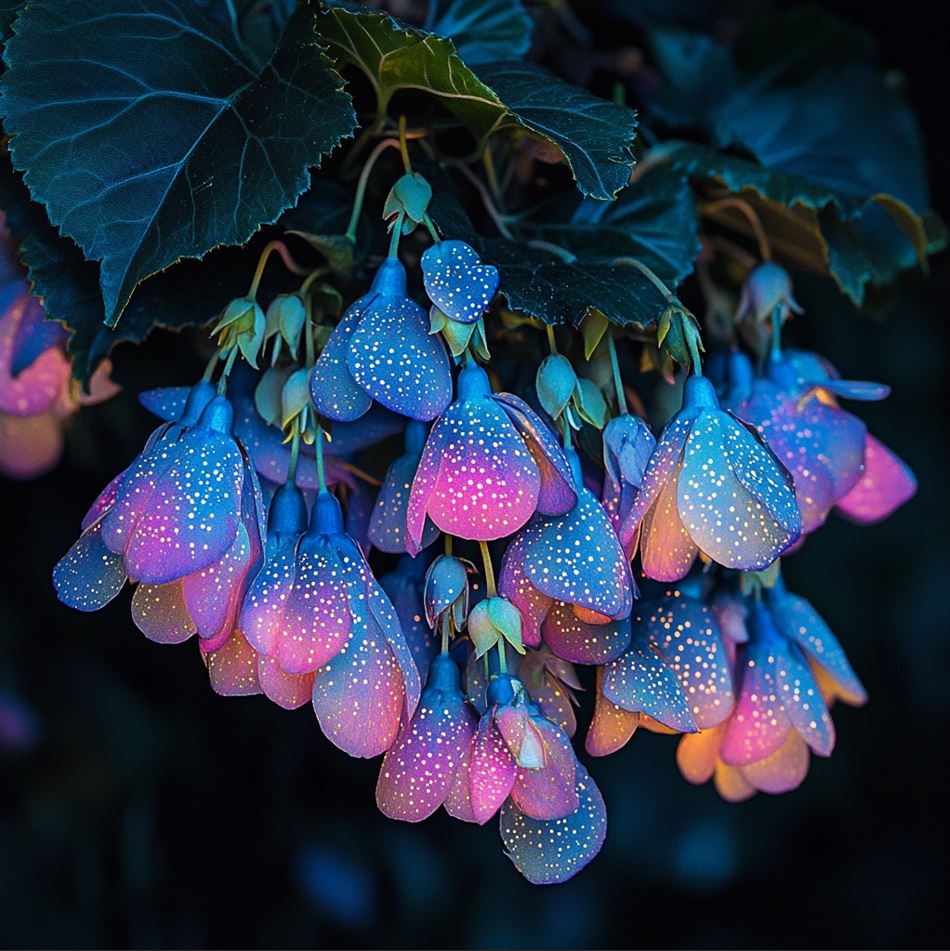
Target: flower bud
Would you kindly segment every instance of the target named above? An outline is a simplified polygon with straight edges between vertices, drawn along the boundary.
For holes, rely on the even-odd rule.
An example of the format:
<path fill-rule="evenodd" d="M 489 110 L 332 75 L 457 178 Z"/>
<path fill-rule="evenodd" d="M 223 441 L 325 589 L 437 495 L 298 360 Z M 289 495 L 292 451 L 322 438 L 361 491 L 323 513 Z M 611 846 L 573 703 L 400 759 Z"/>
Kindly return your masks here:
<path fill-rule="evenodd" d="M 478 603 L 472 610 L 468 619 L 468 632 L 475 650 L 476 657 L 481 657 L 503 638 L 519 653 L 524 653 L 522 638 L 522 620 L 519 610 L 506 598 L 495 596 Z"/>
<path fill-rule="evenodd" d="M 561 354 L 551 354 L 541 363 L 536 376 L 536 390 L 542 407 L 555 420 L 560 416 L 574 395 L 578 380 L 570 361 Z"/>
<path fill-rule="evenodd" d="M 736 315 L 736 322 L 740 322 L 748 318 L 761 322 L 769 319 L 776 308 L 788 309 L 796 313 L 801 313 L 802 309 L 793 298 L 791 281 L 786 270 L 774 262 L 768 261 L 753 268 L 746 277 Z"/>
<path fill-rule="evenodd" d="M 455 624 L 456 630 L 461 629 L 468 612 L 469 590 L 468 575 L 472 568 L 470 563 L 462 559 L 448 555 L 441 555 L 434 560 L 427 571 L 424 589 L 424 603 L 426 616 L 430 626 L 434 628 L 439 620 L 446 615 L 450 615 Z"/>

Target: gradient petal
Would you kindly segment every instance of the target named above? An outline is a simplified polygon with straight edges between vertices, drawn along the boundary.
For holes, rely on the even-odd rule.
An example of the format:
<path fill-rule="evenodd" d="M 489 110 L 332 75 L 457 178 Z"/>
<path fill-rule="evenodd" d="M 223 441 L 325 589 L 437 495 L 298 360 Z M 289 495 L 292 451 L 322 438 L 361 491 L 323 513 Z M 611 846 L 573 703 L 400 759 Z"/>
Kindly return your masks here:
<path fill-rule="evenodd" d="M 292 710 L 304 706 L 311 700 L 315 674 L 290 674 L 283 670 L 275 658 L 257 654 L 257 678 L 262 691 L 270 700 L 285 709 Z"/>
<path fill-rule="evenodd" d="M 541 628 L 543 641 L 555 655 L 569 662 L 588 665 L 604 664 L 617 659 L 626 649 L 630 642 L 631 631 L 628 619 L 600 624 L 588 624 L 580 619 L 570 605 L 555 601 Z"/>
<path fill-rule="evenodd" d="M 642 570 L 646 576 L 658 581 L 671 582 L 682 579 L 690 570 L 699 552 L 698 547 L 684 526 L 678 508 L 678 486 L 682 474 L 676 468 L 657 496 L 655 503 L 647 512 L 641 523 L 639 544 Z"/>
<path fill-rule="evenodd" d="M 865 440 L 864 472 L 858 481 L 837 503 L 838 511 L 846 517 L 860 524 L 872 524 L 888 517 L 916 493 L 917 483 L 913 472 L 903 461 L 869 433 Z"/>
<path fill-rule="evenodd" d="M 184 642 L 196 633 L 196 625 L 188 611 L 183 594 L 181 579 L 163 584 L 155 585 L 141 583 L 136 587 L 132 600 L 131 610 L 133 622 L 148 639 L 154 642 L 164 644 L 175 644 Z"/>
<path fill-rule="evenodd" d="M 345 313 L 335 328 L 315 365 L 311 379 L 311 393 L 314 404 L 321 415 L 333 421 L 351 421 L 362 417 L 370 408 L 373 398 L 354 379 L 347 365 L 347 358 L 353 335 L 369 305 L 376 299 L 376 293 L 370 293 L 355 301 Z"/>
<path fill-rule="evenodd" d="M 676 754 L 677 765 L 683 777 L 689 782 L 695 784 L 703 784 L 713 777 L 716 767 L 720 744 L 726 728 L 725 723 L 693 734 L 686 734 L 681 737 L 678 744 Z"/>
<path fill-rule="evenodd" d="M 101 524 L 94 524 L 91 528 L 87 528 L 53 569 L 53 583 L 59 600 L 69 607 L 79 611 L 88 612 L 99 610 L 115 598 L 121 591 L 127 579 L 121 555 L 115 554 L 107 549 L 101 538 Z"/>
<path fill-rule="evenodd" d="M 559 727 L 543 718 L 533 717 L 532 721 L 543 737 L 544 759 L 543 767 L 530 769 L 519 768 L 510 794 L 512 800 L 527 816 L 539 820 L 544 820 L 560 818 L 574 812 L 580 804 L 575 787 L 576 769 L 576 759 L 569 739 Z"/>
<path fill-rule="evenodd" d="M 576 793 L 580 804 L 574 812 L 561 818 L 550 820 L 537 820 L 527 816 L 511 799 L 503 806 L 500 822 L 501 836 L 509 857 L 524 877 L 533 884 L 553 884 L 563 882 L 574 876 L 599 853 L 606 835 L 606 809 L 600 792 L 583 766 L 578 764 L 576 768 Z"/>
<path fill-rule="evenodd" d="M 211 686 L 215 693 L 224 696 L 254 696 L 262 692 L 257 673 L 258 655 L 247 642 L 240 630 L 235 629 L 226 643 L 218 649 L 202 653 L 207 667 Z"/>
<path fill-rule="evenodd" d="M 744 779 L 759 791 L 771 794 L 777 794 L 787 792 L 797 788 L 804 780 L 808 771 L 810 759 L 808 746 L 797 732 L 791 731 L 780 748 L 767 757 L 742 767 L 741 772 Z"/>
<path fill-rule="evenodd" d="M 457 240 L 444 240 L 431 245 L 422 255 L 421 262 L 424 285 L 429 299 L 444 313 L 453 320 L 466 324 L 475 323 L 488 308 L 498 289 L 499 275 L 495 266 L 482 264 L 475 250 L 465 242 Z"/>
<path fill-rule="evenodd" d="M 471 762 L 469 776 L 469 783 L 472 811 L 476 822 L 482 826 L 498 811 L 509 795 L 515 781 L 517 766 L 508 745 L 495 725 L 493 715 L 487 714 L 481 718 L 479 725 L 471 744 Z"/>

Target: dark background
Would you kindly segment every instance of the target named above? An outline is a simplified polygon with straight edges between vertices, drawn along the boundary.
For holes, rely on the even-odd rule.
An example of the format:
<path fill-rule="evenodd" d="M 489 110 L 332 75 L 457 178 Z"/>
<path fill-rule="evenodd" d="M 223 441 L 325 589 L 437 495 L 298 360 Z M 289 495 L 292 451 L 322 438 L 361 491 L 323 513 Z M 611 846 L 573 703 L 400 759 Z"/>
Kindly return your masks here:
<path fill-rule="evenodd" d="M 129 396 L 84 412 L 73 423 L 66 460 L 55 473 L 30 484 L 2 483 L 4 564 L 0 585 L 0 941 L 5 946 L 281 946 L 464 947 L 731 946 L 735 947 L 944 946 L 949 942 L 947 764 L 950 717 L 950 552 L 947 547 L 946 343 L 950 264 L 947 254 L 933 260 L 928 281 L 909 274 L 886 322 L 860 317 L 804 281 L 797 288 L 810 312 L 795 328 L 799 340 L 830 356 L 846 376 L 887 381 L 895 390 L 889 401 L 859 409 L 873 431 L 909 461 L 921 481 L 917 498 L 881 527 L 859 528 L 834 519 L 785 565 L 790 586 L 808 596 L 837 631 L 872 696 L 866 709 L 836 708 L 839 742 L 832 759 L 815 761 L 805 785 L 793 794 L 732 805 L 678 777 L 671 738 L 639 734 L 624 751 L 591 767 L 609 805 L 609 835 L 603 854 L 568 885 L 544 889 L 527 885 L 503 857 L 496 828 L 474 828 L 438 815 L 419 827 L 392 823 L 376 812 L 373 795 L 378 763 L 349 760 L 323 739 L 308 709 L 286 714 L 261 698 L 222 700 L 211 693 L 194 644 L 173 648 L 151 645 L 131 626 L 126 595 L 98 615 L 81 616 L 58 606 L 49 583 L 49 568 L 72 541 L 89 500 L 138 450 L 151 424 Z M 935 208 L 950 218 L 946 64 L 950 53 L 950 8 L 941 3 L 825 4 L 863 26 L 879 40 L 882 65 L 902 71 L 926 136 Z M 150 344 L 158 374 L 181 354 L 173 339 Z"/>

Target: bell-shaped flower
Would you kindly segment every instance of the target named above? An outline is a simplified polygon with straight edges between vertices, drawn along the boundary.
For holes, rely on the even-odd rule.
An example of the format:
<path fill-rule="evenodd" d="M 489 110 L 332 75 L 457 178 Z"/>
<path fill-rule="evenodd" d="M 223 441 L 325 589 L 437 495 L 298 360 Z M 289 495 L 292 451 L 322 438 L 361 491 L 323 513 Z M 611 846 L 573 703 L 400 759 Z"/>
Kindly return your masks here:
<path fill-rule="evenodd" d="M 410 720 L 403 725 L 395 742 L 386 753 L 381 767 L 376 790 L 376 799 L 380 810 L 390 818 L 413 822 L 421 821 L 431 815 L 444 803 L 476 731 L 477 715 L 462 693 L 458 665 L 446 654 L 439 654 L 432 660 L 426 686 L 421 695 L 418 707 Z"/>
<path fill-rule="evenodd" d="M 498 289 L 499 275 L 496 267 L 483 264 L 472 247 L 461 240 L 444 240 L 429 247 L 422 256 L 421 261 L 423 280 L 427 294 L 435 306 L 448 318 L 459 323 L 468 324 L 476 322 L 487 310 Z"/>
<path fill-rule="evenodd" d="M 265 563 L 245 598 L 240 625 L 249 643 L 259 653 L 274 660 L 281 671 L 294 675 L 314 674 L 312 704 L 324 734 L 336 745 L 353 756 L 371 757 L 381 754 L 395 739 L 402 716 L 411 716 L 420 695 L 419 673 L 393 607 L 372 574 L 359 547 L 343 530 L 343 516 L 337 499 L 324 488 L 317 494 L 308 529 L 300 533 L 302 498 L 287 506 L 287 516 L 274 510 L 283 493 L 275 495 L 265 549 Z M 299 492 L 293 487 L 285 486 L 289 499 Z"/>
<path fill-rule="evenodd" d="M 493 394 L 485 371 L 470 360 L 459 373 L 457 398 L 431 428 L 412 487 L 408 509 L 408 550 L 413 554 L 420 550 L 427 516 L 445 533 L 476 541 L 489 541 L 512 534 L 524 525 L 536 511 L 551 515 L 567 513 L 577 501 L 570 467 L 556 438 L 524 401 L 508 393 Z"/>
<path fill-rule="evenodd" d="M 736 659 L 737 702 L 728 719 L 711 730 L 681 739 L 676 758 L 682 774 L 691 782 L 702 783 L 712 778 L 722 797 L 736 802 L 757 792 L 778 793 L 796 788 L 806 776 L 811 752 L 821 756 L 830 756 L 835 738 L 829 707 L 835 698 L 856 706 L 866 701 L 866 694 L 835 637 L 808 602 L 787 592 L 780 578 L 775 587 L 766 591 L 761 601 L 749 602 L 747 621 L 748 642 L 738 645 Z"/>
<path fill-rule="evenodd" d="M 429 324 L 424 310 L 406 294 L 406 271 L 398 260 L 391 258 L 383 262 L 368 293 L 352 304 L 338 324 L 315 365 L 311 382 L 312 398 L 320 414 L 333 421 L 357 420 L 369 410 L 374 400 L 392 411 L 417 420 L 430 420 L 440 415 L 452 399 L 452 382 L 449 360 L 441 340 L 429 334 Z"/>
<path fill-rule="evenodd" d="M 648 465 L 641 488 L 620 530 L 621 541 L 629 546 L 638 532 L 642 569 L 647 576 L 660 581 L 677 581 L 686 575 L 698 555 L 732 569 L 761 570 L 772 564 L 801 534 L 801 520 L 791 476 L 769 448 L 732 415 L 722 409 L 710 380 L 693 374 L 685 383 L 681 410 L 667 423 Z"/>
<path fill-rule="evenodd" d="M 603 430 L 603 458 L 605 471 L 602 495 L 602 502 L 615 530 L 619 531 L 642 485 L 647 465 L 656 445 L 656 440 L 647 424 L 638 417 L 626 413 L 611 420 Z"/>
<path fill-rule="evenodd" d="M 786 312 L 791 311 L 798 314 L 804 312 L 792 295 L 792 286 L 790 278 L 784 268 L 772 261 L 766 261 L 751 269 L 744 282 L 735 319 L 737 323 L 749 318 L 761 322 L 773 317 L 777 308 L 781 311 L 778 320 L 783 320 Z"/>
<path fill-rule="evenodd" d="M 505 554 L 499 578 L 499 591 L 515 604 L 522 616 L 524 643 L 537 648 L 543 641 L 558 657 L 580 664 L 601 664 L 618 657 L 629 644 L 630 628 L 626 622 L 633 604 L 634 588 L 628 560 L 604 509 L 583 482 L 579 458 L 574 450 L 568 450 L 577 502 L 567 514 L 551 516 L 536 514 L 511 542 Z"/>
<path fill-rule="evenodd" d="M 753 380 L 750 360 L 744 354 L 737 352 L 730 357 L 730 407 L 739 418 L 753 426 L 790 472 L 794 482 L 796 499 L 802 514 L 803 533 L 810 533 L 823 524 L 832 508 L 850 492 L 861 478 L 865 462 L 866 427 L 860 419 L 838 407 L 832 392 L 799 383 L 793 363 L 776 354 L 766 363 L 766 374 Z M 861 382 L 837 381 L 848 386 L 861 398 L 880 398 L 887 394 L 887 388 Z"/>
<path fill-rule="evenodd" d="M 397 561 L 395 569 L 379 579 L 380 585 L 392 603 L 422 680 L 424 681 L 431 663 L 438 651 L 438 644 L 426 616 L 423 594 L 427 567 L 423 559 L 402 554 Z"/>
<path fill-rule="evenodd" d="M 81 406 L 100 402 L 113 396 L 119 388 L 109 380 L 110 364 L 104 360 L 92 376 L 89 393 L 85 395 L 71 378 L 71 368 L 64 351 L 66 333 L 60 324 L 46 319 L 42 302 L 31 294 L 27 283 L 18 272 L 0 284 L 0 472 L 14 479 L 30 479 L 48 472 L 57 464 L 63 452 L 65 423 Z"/>
<path fill-rule="evenodd" d="M 408 504 L 413 480 L 420 462 L 427 432 L 424 425 L 416 421 L 410 421 L 406 427 L 404 451 L 389 467 L 386 473 L 370 518 L 368 537 L 370 542 L 381 551 L 394 554 L 404 553 L 407 549 L 406 529 Z M 426 520 L 420 547 L 426 547 L 438 538 L 438 530 L 431 520 Z"/>
<path fill-rule="evenodd" d="M 462 629 L 468 616 L 470 591 L 469 576 L 475 569 L 471 562 L 451 555 L 442 555 L 435 558 L 426 573 L 424 591 L 424 608 L 426 618 L 431 628 L 441 630 L 453 627 L 456 633 Z"/>
<path fill-rule="evenodd" d="M 127 577 L 139 582 L 132 603 L 133 620 L 151 640 L 175 644 L 197 633 L 209 649 L 227 640 L 235 624 L 246 580 L 256 571 L 262 547 L 263 509 L 257 477 L 240 443 L 231 435 L 231 408 L 225 397 L 215 396 L 212 385 L 201 382 L 194 387 L 179 420 L 157 429 L 136 461 L 109 484 L 83 521 L 83 534 L 54 569 L 53 581 L 61 601 L 78 610 L 98 610 L 119 593 Z"/>
<path fill-rule="evenodd" d="M 598 690 L 598 722 L 592 724 L 587 748 L 596 755 L 618 748 L 610 738 L 622 722 L 627 725 L 627 740 L 644 714 L 670 729 L 687 733 L 711 728 L 724 721 L 733 709 L 734 697 L 730 656 L 714 615 L 700 597 L 701 578 L 695 575 L 675 587 L 666 589 L 637 603 L 631 616 L 632 638 L 629 649 L 618 659 L 605 666 Z M 638 716 L 636 720 L 614 709 Z"/>
<path fill-rule="evenodd" d="M 445 804 L 448 814 L 466 821 L 484 824 L 495 815 L 509 797 L 526 814 L 537 820 L 559 819 L 575 811 L 579 804 L 576 788 L 577 763 L 570 741 L 562 729 L 542 715 L 539 709 L 527 701 L 522 682 L 509 675 L 498 675 L 487 687 L 487 707 L 464 754 Z"/>

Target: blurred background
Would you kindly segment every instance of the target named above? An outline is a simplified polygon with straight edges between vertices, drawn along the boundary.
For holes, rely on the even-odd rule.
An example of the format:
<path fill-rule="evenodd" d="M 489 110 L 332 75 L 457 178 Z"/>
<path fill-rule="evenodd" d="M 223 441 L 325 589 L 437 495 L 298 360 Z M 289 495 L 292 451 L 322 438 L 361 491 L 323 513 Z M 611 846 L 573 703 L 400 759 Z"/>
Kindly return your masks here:
<path fill-rule="evenodd" d="M 919 495 L 884 525 L 862 529 L 835 519 L 784 565 L 789 586 L 811 599 L 839 636 L 872 697 L 866 709 L 835 708 L 838 746 L 831 760 L 813 760 L 809 777 L 798 792 L 731 805 L 681 779 L 674 764 L 675 740 L 642 732 L 619 754 L 591 765 L 609 807 L 609 835 L 602 855 L 573 882 L 545 889 L 529 886 L 503 857 L 498 832 L 453 822 L 441 813 L 417 828 L 391 822 L 375 811 L 376 762 L 351 761 L 324 740 L 307 708 L 288 714 L 261 698 L 225 700 L 212 695 L 194 643 L 172 649 L 147 642 L 129 621 L 127 594 L 95 616 L 81 616 L 58 605 L 49 582 L 49 569 L 73 541 L 88 502 L 138 450 L 153 423 L 130 394 L 80 413 L 71 423 L 66 460 L 54 473 L 30 484 L 0 483 L 4 553 L 0 584 L 0 941 L 4 946 L 261 947 L 927 947 L 950 942 L 950 827 L 945 780 L 950 716 L 950 577 L 946 355 L 950 257 L 935 258 L 928 278 L 908 274 L 886 321 L 860 316 L 816 281 L 795 288 L 808 313 L 794 328 L 793 339 L 829 356 L 846 377 L 883 380 L 895 391 L 885 403 L 859 406 L 872 431 L 910 463 L 921 481 Z M 862 25 L 879 40 L 881 62 L 903 73 L 927 140 L 935 209 L 950 218 L 950 134 L 946 120 L 950 8 L 936 3 L 903 3 L 900 8 L 838 1 L 823 5 Z M 146 354 L 154 384 L 188 380 L 175 337 L 151 341 Z M 126 360 L 140 372 L 142 356 L 117 354 L 118 371 Z"/>

